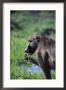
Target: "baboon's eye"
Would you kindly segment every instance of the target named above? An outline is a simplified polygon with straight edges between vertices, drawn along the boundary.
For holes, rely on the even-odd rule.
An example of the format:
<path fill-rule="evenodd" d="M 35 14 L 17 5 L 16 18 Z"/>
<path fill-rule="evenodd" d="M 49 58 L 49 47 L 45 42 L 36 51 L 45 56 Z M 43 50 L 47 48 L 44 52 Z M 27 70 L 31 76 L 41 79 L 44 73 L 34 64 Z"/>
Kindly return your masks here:
<path fill-rule="evenodd" d="M 29 42 L 32 42 L 32 40 L 29 40 Z"/>

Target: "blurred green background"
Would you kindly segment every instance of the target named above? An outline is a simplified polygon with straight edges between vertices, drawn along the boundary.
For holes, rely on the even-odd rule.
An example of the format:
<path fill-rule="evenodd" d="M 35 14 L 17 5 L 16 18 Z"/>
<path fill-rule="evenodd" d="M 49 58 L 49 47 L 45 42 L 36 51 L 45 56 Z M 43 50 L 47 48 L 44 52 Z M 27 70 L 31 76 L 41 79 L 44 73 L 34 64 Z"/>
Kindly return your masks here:
<path fill-rule="evenodd" d="M 43 33 L 46 28 L 50 28 L 48 29 L 52 28 L 55 29 L 55 11 L 11 11 L 10 14 L 10 78 L 13 79 L 42 79 L 44 78 L 44 74 L 40 67 L 37 66 L 31 63 L 29 64 L 26 62 L 25 64 L 24 57 L 24 50 L 28 43 L 27 38 L 28 40 L 28 37 L 34 34 L 42 34 L 40 33 L 44 34 Z M 55 79 L 55 71 L 50 72 L 52 73 L 52 78 Z M 35 57 L 35 54 L 32 56 Z M 54 38 L 54 35 L 50 35 L 53 36 Z"/>

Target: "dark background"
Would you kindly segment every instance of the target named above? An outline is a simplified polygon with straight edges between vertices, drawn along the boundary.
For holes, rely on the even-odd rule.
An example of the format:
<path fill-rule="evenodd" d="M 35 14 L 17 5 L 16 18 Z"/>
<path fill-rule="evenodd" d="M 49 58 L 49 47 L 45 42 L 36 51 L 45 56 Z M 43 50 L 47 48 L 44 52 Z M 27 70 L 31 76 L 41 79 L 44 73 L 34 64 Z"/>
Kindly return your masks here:
<path fill-rule="evenodd" d="M 47 2 L 48 3 L 49 2 L 49 3 L 52 2 L 53 3 L 63 2 L 64 3 L 64 36 L 65 36 L 65 28 L 66 28 L 66 1 L 65 0 L 40 0 L 37 2 L 37 0 L 28 0 L 28 1 L 27 0 L 0 0 L 0 88 L 1 90 L 18 90 L 15 88 L 13 89 L 13 88 L 9 88 L 9 89 L 6 88 L 6 89 L 5 89 L 2 87 L 2 84 L 3 84 L 3 7 L 2 7 L 3 3 L 5 3 L 5 2 L 14 2 L 14 3 L 17 2 L 18 3 L 18 2 L 26 3 L 27 2 L 28 3 L 28 2 L 33 2 L 33 3 L 36 3 L 36 2 L 39 3 L 39 2 L 42 3 L 42 2 L 44 3 Z M 21 90 L 24 90 L 25 89 L 25 90 L 28 89 L 29 90 L 29 88 L 26 88 L 26 89 L 25 88 L 20 88 Z M 37 90 L 42 88 L 30 88 L 30 89 L 37 89 Z M 64 46 L 65 46 L 65 39 L 64 39 Z M 65 88 L 65 82 L 64 82 L 64 88 Z M 65 59 L 65 55 L 64 55 L 64 59 Z M 65 64 L 65 60 L 64 60 L 64 64 Z M 65 81 L 65 77 L 64 77 L 64 81 Z M 64 50 L 65 50 L 65 47 L 64 47 Z M 64 51 L 64 54 L 65 54 L 65 51 Z M 46 88 L 43 88 L 43 90 Z M 59 88 L 59 89 L 62 89 L 62 88 Z M 56 88 L 56 89 L 58 89 Z M 65 65 L 64 65 L 65 66 Z M 64 75 L 65 76 L 65 75 Z M 18 88 L 19 89 L 19 88 Z M 48 88 L 49 89 L 49 88 Z M 53 88 L 52 88 L 53 89 Z M 55 88 L 54 89 L 55 89 Z"/>

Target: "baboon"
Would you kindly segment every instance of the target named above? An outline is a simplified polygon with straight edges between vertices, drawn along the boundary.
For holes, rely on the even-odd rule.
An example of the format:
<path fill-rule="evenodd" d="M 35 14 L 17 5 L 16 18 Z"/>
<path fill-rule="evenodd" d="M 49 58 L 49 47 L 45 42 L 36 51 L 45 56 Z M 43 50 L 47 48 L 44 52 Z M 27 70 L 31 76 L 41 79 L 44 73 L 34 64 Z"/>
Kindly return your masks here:
<path fill-rule="evenodd" d="M 55 40 L 52 39 L 47 36 L 43 35 L 45 36 L 38 35 L 34 35 L 36 36 L 32 36 L 28 39 L 29 43 L 25 50 L 25 53 L 31 55 L 35 52 L 36 52 L 37 56 L 37 58 L 38 60 L 34 62 L 37 62 L 38 66 L 39 64 L 42 69 L 46 77 L 46 79 L 51 79 L 51 69 L 54 68 L 55 70 Z"/>

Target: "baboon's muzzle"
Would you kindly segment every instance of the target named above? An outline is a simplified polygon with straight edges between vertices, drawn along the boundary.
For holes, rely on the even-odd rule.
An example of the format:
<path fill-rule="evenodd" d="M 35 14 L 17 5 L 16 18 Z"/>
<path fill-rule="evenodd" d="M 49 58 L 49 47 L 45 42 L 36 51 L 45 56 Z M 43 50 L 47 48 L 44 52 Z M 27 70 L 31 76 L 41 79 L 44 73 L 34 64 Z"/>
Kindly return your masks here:
<path fill-rule="evenodd" d="M 25 53 L 28 54 L 32 55 L 35 51 L 37 47 L 31 47 L 30 45 L 25 49 Z"/>

